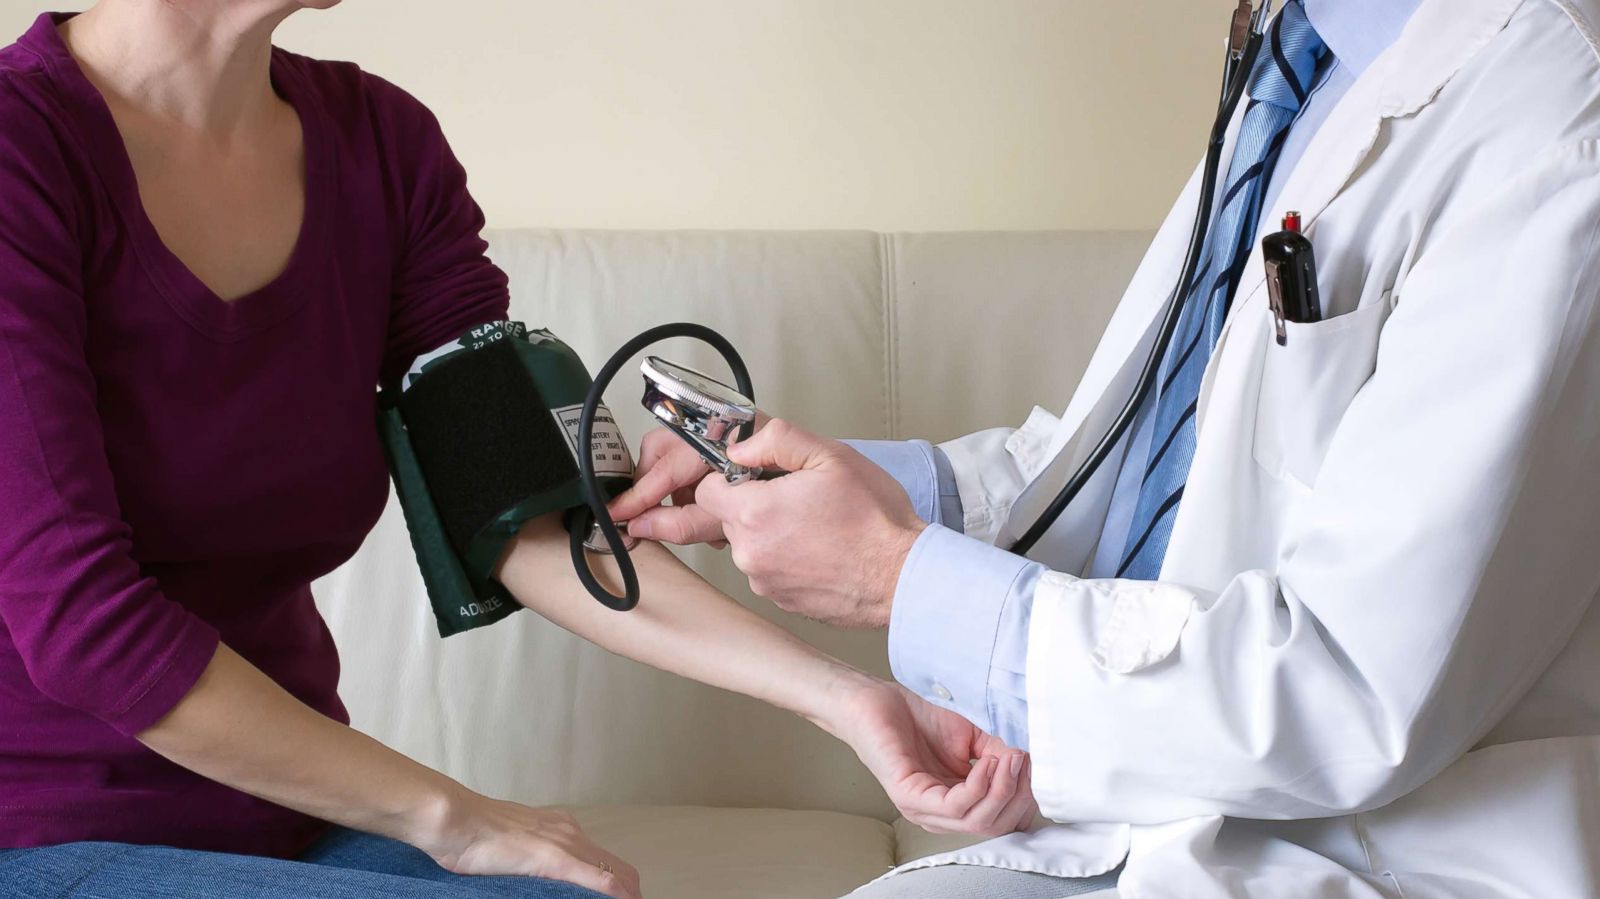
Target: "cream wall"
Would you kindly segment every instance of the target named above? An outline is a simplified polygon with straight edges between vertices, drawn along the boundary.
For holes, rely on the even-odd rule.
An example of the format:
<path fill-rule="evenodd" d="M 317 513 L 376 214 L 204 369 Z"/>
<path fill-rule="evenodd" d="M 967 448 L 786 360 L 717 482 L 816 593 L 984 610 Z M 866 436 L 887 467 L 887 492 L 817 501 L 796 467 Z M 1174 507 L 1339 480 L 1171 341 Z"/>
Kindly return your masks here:
<path fill-rule="evenodd" d="M 1139 0 L 1135 3 L 1042 0 L 347 0 L 333 11 L 299 13 L 284 27 L 279 43 L 316 56 L 350 59 L 403 85 L 435 109 L 471 175 L 473 188 L 494 226 L 932 230 L 1154 227 L 1201 151 L 1215 93 L 1227 0 Z M 26 0 L 0 0 L 0 34 L 20 34 L 41 6 Z"/>

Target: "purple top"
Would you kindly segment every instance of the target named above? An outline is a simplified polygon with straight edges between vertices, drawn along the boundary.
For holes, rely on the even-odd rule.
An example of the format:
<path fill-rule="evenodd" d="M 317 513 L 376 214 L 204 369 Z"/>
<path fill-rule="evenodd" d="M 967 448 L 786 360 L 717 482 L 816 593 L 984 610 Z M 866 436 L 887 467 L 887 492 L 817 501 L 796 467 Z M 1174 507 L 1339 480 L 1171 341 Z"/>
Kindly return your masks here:
<path fill-rule="evenodd" d="M 73 60 L 55 27 L 64 17 L 46 14 L 15 44 L 0 51 L 0 522 L 0 848 L 87 840 L 118 841 L 290 856 L 317 837 L 319 822 L 199 777 L 161 758 L 133 739 L 189 692 L 221 640 L 314 709 L 343 722 L 337 654 L 308 585 L 353 555 L 384 507 L 389 483 L 375 424 L 375 385 L 402 374 L 412 357 L 508 311 L 507 279 L 485 256 L 481 214 L 432 114 L 403 91 L 346 63 L 319 62 L 274 49 L 270 75 L 303 124 L 307 181 L 304 223 L 287 269 L 269 285 L 236 301 L 222 302 L 165 247 L 142 208 L 132 167 L 107 105 Z"/>

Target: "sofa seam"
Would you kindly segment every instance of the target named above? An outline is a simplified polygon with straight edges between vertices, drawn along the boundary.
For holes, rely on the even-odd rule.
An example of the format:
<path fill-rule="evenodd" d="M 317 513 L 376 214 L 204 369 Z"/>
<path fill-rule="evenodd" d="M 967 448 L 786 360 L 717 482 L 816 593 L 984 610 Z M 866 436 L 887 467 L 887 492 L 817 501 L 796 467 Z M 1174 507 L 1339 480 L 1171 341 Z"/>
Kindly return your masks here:
<path fill-rule="evenodd" d="M 885 420 L 885 437 L 892 440 L 899 439 L 898 388 L 898 308 L 895 235 L 886 233 L 880 235 L 881 287 L 884 377 L 882 394 Z"/>
<path fill-rule="evenodd" d="M 894 379 L 896 375 L 896 331 L 898 327 L 894 313 L 894 234 L 878 234 L 878 258 L 882 259 L 883 268 L 880 280 L 880 291 L 882 295 L 883 313 L 883 437 L 893 440 L 900 434 L 894 413 Z"/>

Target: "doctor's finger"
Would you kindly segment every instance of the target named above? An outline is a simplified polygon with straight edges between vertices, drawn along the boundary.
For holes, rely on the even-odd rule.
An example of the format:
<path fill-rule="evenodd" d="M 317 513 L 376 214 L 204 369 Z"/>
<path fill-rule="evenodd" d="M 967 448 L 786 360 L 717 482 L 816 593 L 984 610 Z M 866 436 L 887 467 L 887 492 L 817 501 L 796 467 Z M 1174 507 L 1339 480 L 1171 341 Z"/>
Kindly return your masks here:
<path fill-rule="evenodd" d="M 635 471 L 635 484 L 610 503 L 609 508 L 613 517 L 619 520 L 629 520 L 662 503 L 669 495 L 691 488 L 711 470 L 700 457 L 685 445 L 682 452 L 673 447 L 646 465 L 643 459 Z"/>
<path fill-rule="evenodd" d="M 691 487 L 710 470 L 698 455 L 684 447 L 684 453 L 673 450 L 646 465 L 642 462 L 634 471 L 634 484 L 609 504 L 615 518 L 631 518 L 646 509 L 659 504 L 674 492 Z"/>
<path fill-rule="evenodd" d="M 654 467 L 662 458 L 671 455 L 676 449 L 688 449 L 681 439 L 664 427 L 659 427 L 645 435 L 641 442 L 638 462 L 635 467 L 635 475 L 641 475 Z"/>
<path fill-rule="evenodd" d="M 739 464 L 752 467 L 775 468 L 793 472 L 815 466 L 826 457 L 835 443 L 781 419 L 774 419 L 748 440 L 729 447 L 729 457 Z"/>
<path fill-rule="evenodd" d="M 653 506 L 627 523 L 628 535 L 643 539 L 679 545 L 719 542 L 725 538 L 722 522 L 702 509 L 697 503 L 684 506 Z"/>
<path fill-rule="evenodd" d="M 736 522 L 739 510 L 745 508 L 738 497 L 743 496 L 746 502 L 759 493 L 759 489 L 753 491 L 748 488 L 761 488 L 769 485 L 755 483 L 736 485 L 730 485 L 723 477 L 709 477 L 701 480 L 695 487 L 694 505 L 685 508 L 701 508 L 705 514 L 724 522 Z"/>

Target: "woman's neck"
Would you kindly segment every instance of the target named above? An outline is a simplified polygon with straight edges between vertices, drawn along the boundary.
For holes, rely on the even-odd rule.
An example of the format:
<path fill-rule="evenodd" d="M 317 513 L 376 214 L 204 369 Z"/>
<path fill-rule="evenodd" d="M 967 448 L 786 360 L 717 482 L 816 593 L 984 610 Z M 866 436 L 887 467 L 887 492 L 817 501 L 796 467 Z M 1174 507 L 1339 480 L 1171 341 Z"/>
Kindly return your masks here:
<path fill-rule="evenodd" d="M 220 142 L 247 136 L 268 125 L 279 112 L 270 77 L 272 31 L 297 5 L 276 0 L 103 0 L 62 26 L 62 35 L 75 58 L 108 100 L 177 127 L 204 133 Z"/>

